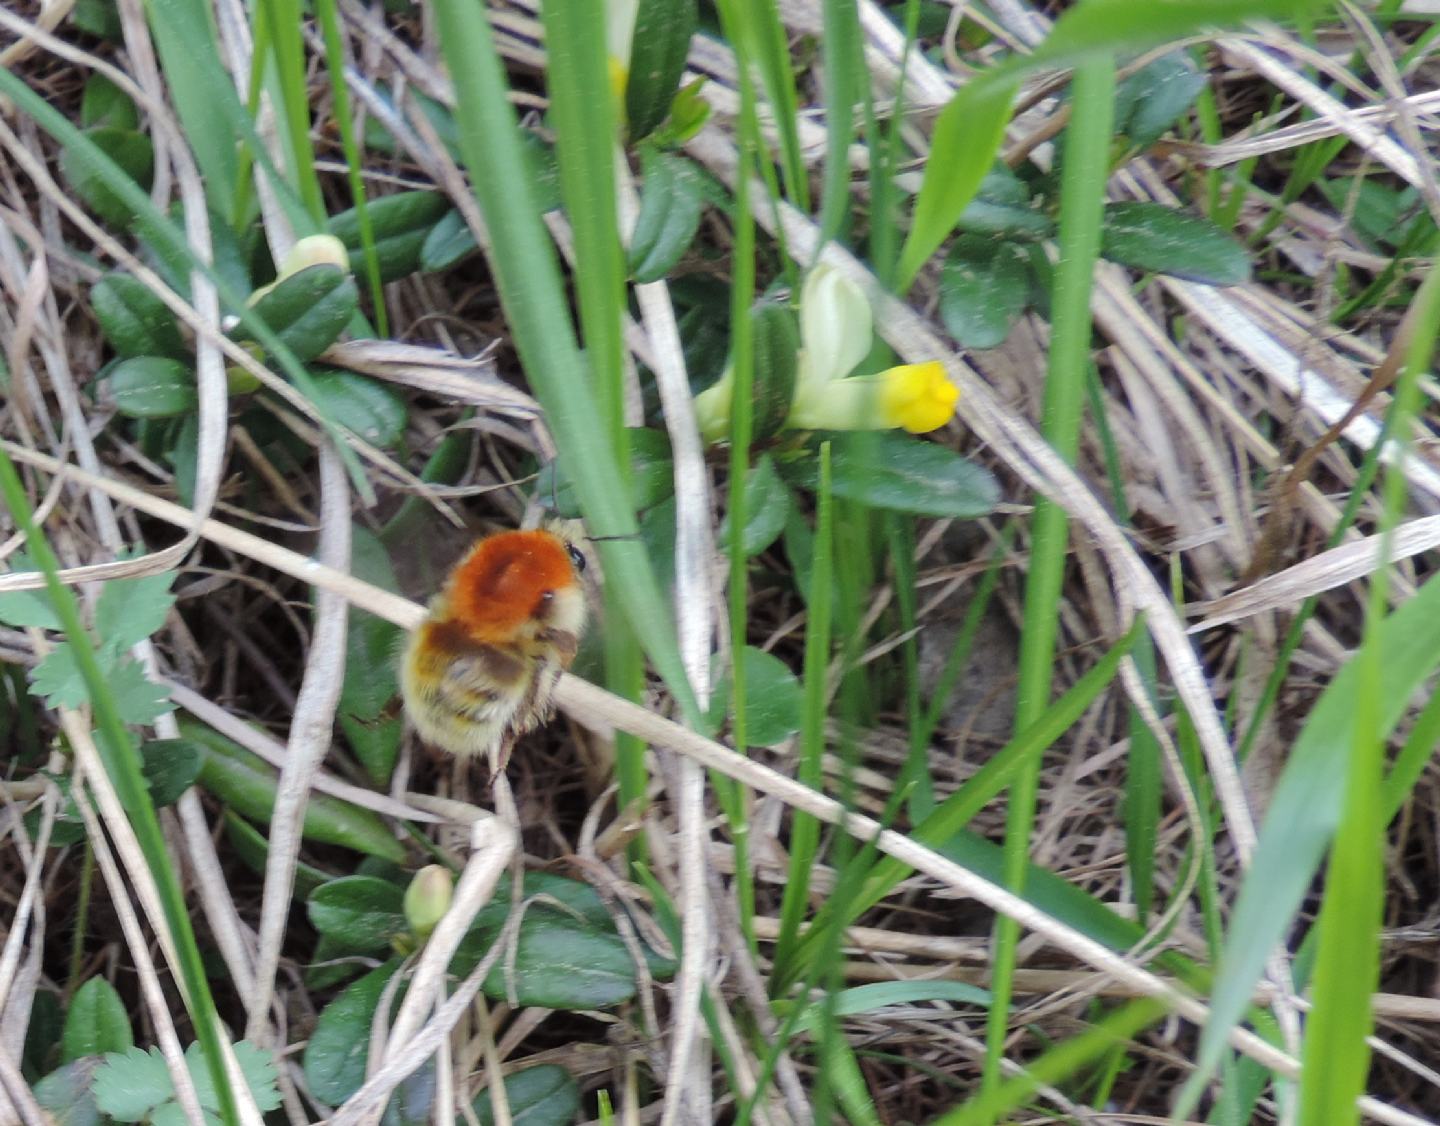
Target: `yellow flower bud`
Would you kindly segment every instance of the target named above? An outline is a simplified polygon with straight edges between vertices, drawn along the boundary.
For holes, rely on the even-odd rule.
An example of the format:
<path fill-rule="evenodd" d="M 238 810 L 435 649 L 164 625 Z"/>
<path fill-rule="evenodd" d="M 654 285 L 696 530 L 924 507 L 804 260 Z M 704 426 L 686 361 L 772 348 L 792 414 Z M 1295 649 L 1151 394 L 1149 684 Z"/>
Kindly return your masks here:
<path fill-rule="evenodd" d="M 308 267 L 319 265 L 332 265 L 348 273 L 350 269 L 347 247 L 339 238 L 329 234 L 308 236 L 297 241 L 285 257 L 278 272 L 278 280 L 282 280 Z"/>
<path fill-rule="evenodd" d="M 942 362 L 929 361 L 923 363 L 897 366 L 880 374 L 880 408 L 887 426 L 902 427 L 911 433 L 926 433 L 944 425 L 953 417 L 960 390 L 947 378 Z"/>

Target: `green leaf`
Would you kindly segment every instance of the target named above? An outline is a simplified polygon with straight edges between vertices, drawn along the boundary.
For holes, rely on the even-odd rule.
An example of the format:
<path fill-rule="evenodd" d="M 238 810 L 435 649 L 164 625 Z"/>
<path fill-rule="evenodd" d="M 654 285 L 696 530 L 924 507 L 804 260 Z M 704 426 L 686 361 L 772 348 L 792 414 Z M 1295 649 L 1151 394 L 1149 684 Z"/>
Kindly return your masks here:
<path fill-rule="evenodd" d="M 942 1001 L 986 1008 L 991 1000 L 988 990 L 963 982 L 936 980 L 932 981 L 899 981 L 872 983 L 840 990 L 834 995 L 831 1016 L 838 1018 L 872 1012 L 891 1005 L 912 1006 L 918 1002 Z M 824 1002 L 814 1002 L 807 1005 L 794 1026 L 796 1032 L 818 1032 L 826 1012 Z"/>
<path fill-rule="evenodd" d="M 633 427 L 626 430 L 631 458 L 630 481 L 633 508 L 642 511 L 652 508 L 674 494 L 673 458 L 668 436 L 665 432 L 653 428 Z M 535 494 L 541 503 L 549 505 L 558 515 L 570 518 L 578 517 L 580 512 L 573 484 L 565 478 L 556 461 L 542 467 L 536 481 Z"/>
<path fill-rule="evenodd" d="M 125 229 L 135 216 L 135 211 L 106 183 L 107 173 L 78 146 L 66 146 L 61 152 L 60 169 L 63 179 L 86 206 L 105 222 L 114 227 Z M 85 136 L 143 190 L 149 189 L 153 175 L 154 151 L 149 137 L 135 130 L 105 126 L 86 130 Z"/>
<path fill-rule="evenodd" d="M 1247 1009 L 1267 958 L 1286 936 L 1341 821 L 1360 675 L 1353 657 L 1332 679 L 1313 707 L 1290 753 L 1266 813 L 1255 852 L 1236 901 L 1217 971 L 1210 1018 L 1201 1036 L 1197 1076 L 1208 1076 L 1221 1059 L 1230 1031 Z M 1378 628 L 1388 678 L 1385 697 L 1378 706 L 1382 732 L 1388 734 L 1404 715 L 1415 692 L 1440 663 L 1440 634 L 1433 626 L 1440 612 L 1440 579 L 1431 579 Z"/>
<path fill-rule="evenodd" d="M 115 0 L 78 0 L 71 14 L 71 21 L 76 29 L 99 38 L 117 42 L 123 39 L 123 30 Z"/>
<path fill-rule="evenodd" d="M 660 280 L 673 268 L 693 242 L 702 217 L 704 194 L 700 176 L 688 160 L 646 148 L 641 151 L 643 186 L 640 209 L 629 251 L 629 261 L 635 281 L 642 283 Z"/>
<path fill-rule="evenodd" d="M 97 1058 L 89 1057 L 65 1065 L 46 1075 L 34 1086 L 33 1093 L 40 1106 L 49 1112 L 53 1126 L 101 1126 L 105 1121 L 95 1103 L 92 1091 L 93 1075 L 102 1062 Z"/>
<path fill-rule="evenodd" d="M 742 536 L 742 548 L 746 557 L 751 558 L 761 553 L 773 543 L 784 529 L 792 508 L 791 495 L 775 468 L 773 460 L 769 454 L 763 454 L 750 472 L 745 483 L 744 499 L 746 523 Z M 718 542 L 725 544 L 729 542 L 729 518 L 728 513 L 718 533 Z"/>
<path fill-rule="evenodd" d="M 578 1085 L 567 1070 L 557 1065 L 540 1065 L 515 1072 L 502 1079 L 513 1126 L 567 1126 L 575 1121 L 580 1107 Z M 481 1092 L 472 1105 L 477 1119 L 483 1126 L 492 1126 L 496 1119 L 490 1092 Z"/>
<path fill-rule="evenodd" d="M 184 739 L 145 740 L 141 746 L 143 772 L 151 793 L 152 800 L 157 807 L 173 804 L 198 778 L 202 760 L 202 750 L 192 741 Z"/>
<path fill-rule="evenodd" d="M 1107 259 L 1134 268 L 1159 272 L 1205 284 L 1221 286 L 1241 284 L 1249 279 L 1251 270 L 1250 255 L 1243 245 L 1210 220 L 1151 202 L 1124 202 L 1105 205 L 1101 253 Z"/>
<path fill-rule="evenodd" d="M 695 0 L 639 0 L 632 39 L 629 74 L 625 89 L 625 109 L 631 143 L 650 134 L 668 115 L 684 70 L 692 36 L 698 24 L 698 7 Z"/>
<path fill-rule="evenodd" d="M 358 292 L 352 277 L 337 266 L 325 264 L 308 267 L 284 279 L 254 303 L 253 309 L 302 362 L 312 359 L 334 343 L 358 309 Z M 242 340 L 251 339 L 243 330 L 235 339 Z"/>
<path fill-rule="evenodd" d="M 371 444 L 381 448 L 390 448 L 397 444 L 403 436 L 408 417 L 404 399 L 388 386 L 368 377 L 347 371 L 324 370 L 313 373 L 314 401 L 334 422 L 347 428 Z"/>
<path fill-rule="evenodd" d="M 449 211 L 428 232 L 421 247 L 420 256 L 420 270 L 430 272 L 446 269 L 465 259 L 478 250 L 478 243 L 462 215 L 457 211 Z"/>
<path fill-rule="evenodd" d="M 264 876 L 269 850 L 269 842 L 255 827 L 231 810 L 225 810 L 226 840 L 232 854 L 255 873 Z M 299 898 L 307 897 L 312 891 L 330 880 L 329 874 L 301 860 L 297 864 L 294 885 L 294 895 Z M 337 981 L 349 975 L 343 972 Z"/>
<path fill-rule="evenodd" d="M 203 747 L 203 762 L 198 783 L 252 821 L 269 823 L 276 795 L 277 773 L 269 764 L 202 724 L 181 720 L 181 733 Z M 307 805 L 303 831 L 305 839 L 339 845 L 398 863 L 404 860 L 407 853 L 378 815 L 325 794 L 312 794 Z"/>
<path fill-rule="evenodd" d="M 863 502 L 877 508 L 928 516 L 972 518 L 991 512 L 999 499 L 998 486 L 990 473 L 943 446 L 889 431 L 874 433 L 843 433 L 817 436 L 817 440 L 832 440 L 833 477 L 832 490 L 836 497 Z M 781 474 L 793 484 L 811 491 L 816 487 L 816 457 L 811 454 L 800 459 L 780 463 Z"/>
<path fill-rule="evenodd" d="M 153 291 L 138 279 L 126 273 L 111 272 L 91 288 L 91 306 L 103 333 L 121 359 L 149 355 L 179 360 L 186 358 L 186 351 L 174 314 Z"/>
<path fill-rule="evenodd" d="M 116 652 L 125 650 L 150 637 L 162 627 L 177 598 L 169 590 L 176 576 L 175 571 L 166 571 L 135 578 L 113 580 L 105 583 L 97 602 L 95 614 L 95 629 L 106 647 Z"/>
<path fill-rule="evenodd" d="M 0 620 L 15 628 L 31 627 L 50 630 L 60 630 L 62 626 L 46 593 L 43 589 L 0 592 Z"/>
<path fill-rule="evenodd" d="M 125 1006 L 114 987 L 102 977 L 92 977 L 76 991 L 68 1009 L 62 1034 L 62 1061 L 68 1063 L 85 1056 L 100 1055 L 109 1052 L 123 1053 L 134 1046 L 133 1034 Z"/>
<path fill-rule="evenodd" d="M 747 645 L 743 651 L 743 658 L 746 710 L 746 741 L 753 746 L 775 746 L 793 735 L 800 728 L 802 691 L 798 680 L 787 664 L 772 654 Z M 712 730 L 717 732 L 730 712 L 731 696 L 731 676 L 728 671 L 715 687 L 705 717 Z"/>
<path fill-rule="evenodd" d="M 976 234 L 997 234 L 1015 238 L 1034 240 L 1050 236 L 1056 227 L 1052 218 L 1032 204 L 1029 187 L 1003 164 L 999 164 L 986 173 L 979 186 L 975 197 L 964 209 L 957 222 L 959 229 Z"/>
<path fill-rule="evenodd" d="M 929 256 L 940 246 L 978 191 L 995 160 L 1019 85 L 1017 80 L 992 72 L 968 80 L 941 112 L 935 123 L 930 156 L 916 201 L 912 225 L 901 252 L 898 272 L 900 292 L 904 292 Z"/>
<path fill-rule="evenodd" d="M 447 199 L 439 193 L 428 191 L 406 191 L 368 201 L 367 207 L 374 232 L 376 252 L 380 267 L 381 280 L 388 283 L 410 274 L 420 267 L 422 248 L 431 230 L 451 208 Z M 331 217 L 327 225 L 330 233 L 341 239 L 353 257 L 358 258 L 362 251 L 359 220 L 355 210 L 351 209 Z"/>
<path fill-rule="evenodd" d="M 774 301 L 761 301 L 754 306 L 751 313 L 754 359 L 752 381 L 753 422 L 752 437 L 757 441 L 779 433 L 789 413 L 794 397 L 800 344 L 799 331 L 795 315 L 788 305 Z"/>
<path fill-rule="evenodd" d="M 311 1094 L 322 1102 L 335 1106 L 341 1104 L 364 1084 L 371 1024 L 389 980 L 401 966 L 403 960 L 396 957 L 354 982 L 322 1011 L 311 1034 L 303 1056 L 303 1072 Z"/>
<path fill-rule="evenodd" d="M 67 643 L 56 643 L 49 655 L 34 668 L 30 674 L 31 692 L 44 698 L 47 706 L 53 709 L 64 707 L 76 707 L 88 700 L 88 692 L 80 672 L 71 646 Z"/>
<path fill-rule="evenodd" d="M 99 126 L 106 126 L 126 130 L 137 130 L 139 123 L 138 110 L 133 100 L 106 76 L 97 72 L 90 75 L 85 84 L 82 94 L 80 121 L 81 128 L 88 129 Z"/>
<path fill-rule="evenodd" d="M 166 418 L 194 411 L 199 403 L 192 366 L 177 360 L 159 356 L 145 355 L 123 360 L 109 370 L 108 380 L 117 411 L 131 418 Z"/>
<path fill-rule="evenodd" d="M 273 1055 L 244 1039 L 233 1044 L 235 1059 L 259 1111 L 266 1112 L 279 1108 L 281 1101 Z M 195 1086 L 198 1099 L 205 1109 L 218 1112 L 221 1106 L 198 1042 L 192 1043 L 185 1052 L 185 1061 Z"/>
<path fill-rule="evenodd" d="M 1028 303 L 1030 288 L 1030 275 L 1025 254 L 1014 243 L 973 235 L 962 235 L 956 238 L 947 256 L 941 278 L 940 312 L 947 330 L 962 346 L 979 349 L 992 348 L 1002 344 Z"/>
<path fill-rule="evenodd" d="M 1136 147 L 1143 149 L 1153 144 L 1188 111 L 1209 81 L 1209 76 L 1200 70 L 1186 51 L 1176 51 L 1154 60 L 1122 82 L 1117 89 L 1114 126 L 1126 135 Z"/>
<path fill-rule="evenodd" d="M 147 1051 L 138 1047 L 132 1047 L 126 1051 L 106 1053 L 103 1064 L 96 1070 L 92 1090 L 97 1105 L 102 1112 L 121 1122 L 138 1122 L 156 1107 L 173 1097 L 174 1091 L 172 1080 L 158 1048 Z"/>
<path fill-rule="evenodd" d="M 313 892 L 307 902 L 307 912 L 312 924 L 320 934 L 337 939 L 353 950 L 368 951 L 383 949 L 393 938 L 408 934 L 409 928 L 403 913 L 403 890 L 390 882 L 369 876 L 348 876 L 328 882 Z"/>
<path fill-rule="evenodd" d="M 173 711 L 168 688 L 149 679 L 143 666 L 132 658 L 126 657 L 109 672 L 107 679 L 121 717 L 125 723 L 142 725 L 151 723 L 158 717 Z"/>

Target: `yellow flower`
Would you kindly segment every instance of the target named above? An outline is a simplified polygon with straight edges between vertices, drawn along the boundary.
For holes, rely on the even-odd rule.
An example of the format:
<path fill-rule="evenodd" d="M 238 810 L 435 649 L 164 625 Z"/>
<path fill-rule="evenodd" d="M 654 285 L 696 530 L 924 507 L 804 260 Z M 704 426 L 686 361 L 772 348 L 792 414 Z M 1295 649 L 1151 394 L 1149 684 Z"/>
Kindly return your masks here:
<path fill-rule="evenodd" d="M 954 414 L 960 391 L 946 376 L 943 365 L 937 360 L 922 363 L 898 366 L 880 374 L 880 409 L 887 425 L 901 427 L 914 434 L 926 433 L 944 426 Z"/>
<path fill-rule="evenodd" d="M 630 67 L 634 30 L 640 0 L 608 0 L 605 7 L 606 42 L 608 73 L 611 90 L 618 103 L 620 114 L 624 113 L 625 95 Z"/>

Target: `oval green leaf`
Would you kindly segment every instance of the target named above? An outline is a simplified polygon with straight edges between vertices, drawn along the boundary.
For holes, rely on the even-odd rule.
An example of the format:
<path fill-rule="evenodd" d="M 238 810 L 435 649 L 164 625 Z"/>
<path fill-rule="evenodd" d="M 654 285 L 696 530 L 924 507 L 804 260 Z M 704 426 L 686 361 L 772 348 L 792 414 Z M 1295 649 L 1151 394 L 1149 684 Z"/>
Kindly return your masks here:
<path fill-rule="evenodd" d="M 640 0 L 637 9 L 631 47 L 630 68 L 625 90 L 625 107 L 630 138 L 633 143 L 648 135 L 668 116 L 684 71 L 691 40 L 698 24 L 698 7 L 695 0 Z"/>
<path fill-rule="evenodd" d="M 318 265 L 306 268 L 286 278 L 255 302 L 253 309 L 302 362 L 318 356 L 335 341 L 358 309 L 358 292 L 352 277 L 335 265 Z"/>
<path fill-rule="evenodd" d="M 429 230 L 421 246 L 420 259 L 420 269 L 429 272 L 445 269 L 458 263 L 478 250 L 478 243 L 462 215 L 457 211 L 449 211 Z"/>
<path fill-rule="evenodd" d="M 451 208 L 447 199 L 439 193 L 428 191 L 406 191 L 368 201 L 367 210 L 372 226 L 382 282 L 394 281 L 417 270 L 421 263 L 421 250 L 430 231 Z M 359 218 L 354 208 L 333 216 L 327 223 L 328 230 L 344 243 L 355 261 L 359 261 L 362 250 Z"/>
<path fill-rule="evenodd" d="M 92 309 L 106 338 L 120 358 L 148 355 L 182 359 L 187 355 L 174 314 L 154 292 L 132 275 L 117 272 L 106 275 L 91 288 Z"/>
<path fill-rule="evenodd" d="M 1054 230 L 1054 220 L 1032 204 L 1029 189 L 1015 174 L 1002 164 L 987 173 L 981 183 L 975 197 L 965 208 L 957 222 L 959 229 L 977 234 L 995 234 L 1030 240 L 1048 237 Z"/>
<path fill-rule="evenodd" d="M 347 428 L 371 444 L 381 448 L 389 448 L 398 443 L 403 435 L 407 419 L 405 401 L 389 387 L 372 379 L 351 372 L 326 370 L 313 372 L 312 379 L 316 405 L 334 422 Z"/>
<path fill-rule="evenodd" d="M 134 217 L 133 210 L 110 185 L 115 182 L 112 171 L 102 167 L 77 146 L 67 146 L 61 153 L 60 170 L 64 180 L 87 207 L 109 225 L 124 229 Z M 118 166 L 122 172 L 140 188 L 148 191 L 153 178 L 154 150 L 149 137 L 132 129 L 104 126 L 85 130 L 85 136 Z"/>
<path fill-rule="evenodd" d="M 97 72 L 90 75 L 85 84 L 82 94 L 80 122 L 83 129 L 105 126 L 128 130 L 136 130 L 139 124 L 138 110 L 133 100 L 106 76 Z"/>
<path fill-rule="evenodd" d="M 403 889 L 388 881 L 370 876 L 355 875 L 333 880 L 316 889 L 307 900 L 307 911 L 312 924 L 320 934 L 336 939 L 354 951 L 371 951 L 385 948 L 393 938 L 407 934 L 409 930 L 403 911 Z"/>
<path fill-rule="evenodd" d="M 788 305 L 774 301 L 761 301 L 752 309 L 754 362 L 752 390 L 753 413 L 752 438 L 759 440 L 778 433 L 789 413 L 794 396 L 800 343 L 796 317 Z"/>
<path fill-rule="evenodd" d="M 742 651 L 746 706 L 745 740 L 748 746 L 775 746 L 800 730 L 802 691 L 799 681 L 787 665 L 774 655 L 747 645 Z M 717 732 L 732 710 L 731 677 L 728 671 L 715 688 L 705 717 L 713 730 Z"/>
<path fill-rule="evenodd" d="M 173 359 L 148 355 L 129 358 L 111 368 L 108 379 L 116 407 L 121 414 L 135 418 L 164 418 L 192 412 L 197 406 L 198 398 L 193 371 L 189 365 Z"/>
<path fill-rule="evenodd" d="M 63 1062 L 69 1063 L 86 1056 L 100 1055 L 109 1052 L 124 1052 L 134 1046 L 133 1033 L 124 1004 L 114 987 L 103 978 L 95 977 L 88 980 L 77 990 L 67 1011 L 61 1039 Z"/>
<path fill-rule="evenodd" d="M 702 217 L 704 195 L 700 175 L 686 159 L 646 149 L 642 153 L 643 187 L 639 214 L 629 252 L 632 273 L 636 281 L 642 283 L 660 280 L 670 271 L 693 242 Z"/>
<path fill-rule="evenodd" d="M 1108 260 L 1137 269 L 1162 273 L 1204 284 L 1223 286 L 1240 284 L 1250 279 L 1251 258 L 1245 247 L 1212 221 L 1151 202 L 1108 203 L 1104 212 L 1101 253 Z"/>
<path fill-rule="evenodd" d="M 947 331 L 963 346 L 979 349 L 993 348 L 1003 343 L 1027 304 L 1030 290 L 1030 277 L 1025 254 L 1011 242 L 975 235 L 960 235 L 953 243 L 942 270 L 940 312 Z"/>
<path fill-rule="evenodd" d="M 791 495 L 775 468 L 771 455 L 763 454 L 748 475 L 744 486 L 745 525 L 741 538 L 742 551 L 747 559 L 758 555 L 772 544 L 783 530 L 792 507 Z M 717 536 L 722 549 L 729 549 L 730 523 L 728 513 Z"/>
<path fill-rule="evenodd" d="M 397 957 L 365 975 L 348 987 L 322 1011 L 304 1052 L 302 1067 L 310 1092 L 323 1102 L 336 1107 L 356 1092 L 364 1083 L 372 1021 L 389 980 L 401 966 L 401 959 Z"/>
<path fill-rule="evenodd" d="M 512 1126 L 567 1126 L 575 1121 L 579 1108 L 579 1090 L 576 1081 L 563 1067 L 551 1064 L 527 1068 L 507 1076 L 502 1080 Z M 496 1119 L 489 1091 L 480 1094 L 473 1104 L 476 1119 L 484 1126 L 492 1126 Z"/>
<path fill-rule="evenodd" d="M 1116 96 L 1115 126 L 1138 148 L 1148 148 L 1185 114 L 1208 83 L 1209 78 L 1184 51 L 1175 51 L 1152 61 L 1120 84 Z"/>
<path fill-rule="evenodd" d="M 832 443 L 832 492 L 836 497 L 863 502 L 873 507 L 927 516 L 973 518 L 991 512 L 999 499 L 999 487 L 991 474 L 948 448 L 892 431 L 873 433 L 839 433 L 828 436 Z M 816 486 L 816 457 L 811 453 L 801 459 L 780 464 L 782 475 L 792 484 L 813 492 Z"/>
<path fill-rule="evenodd" d="M 660 430 L 643 427 L 626 428 L 631 463 L 630 480 L 633 509 L 647 511 L 671 496 L 674 488 L 673 457 L 668 435 Z M 558 515 L 574 519 L 581 515 L 572 483 L 561 474 L 558 463 L 552 461 L 542 467 L 536 481 L 535 494 L 541 503 L 547 505 Z"/>

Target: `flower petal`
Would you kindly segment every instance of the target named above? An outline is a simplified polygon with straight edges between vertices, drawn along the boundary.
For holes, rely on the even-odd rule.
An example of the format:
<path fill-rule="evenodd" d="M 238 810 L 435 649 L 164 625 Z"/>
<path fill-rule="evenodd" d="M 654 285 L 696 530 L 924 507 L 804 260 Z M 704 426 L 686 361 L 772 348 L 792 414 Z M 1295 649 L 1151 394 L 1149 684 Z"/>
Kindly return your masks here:
<path fill-rule="evenodd" d="M 833 268 L 820 266 L 811 271 L 802 288 L 800 307 L 802 356 L 798 379 L 800 383 L 821 383 L 847 376 L 870 353 L 873 337 L 873 319 L 868 299 L 856 284 Z"/>
<path fill-rule="evenodd" d="M 894 367 L 880 374 L 880 410 L 887 426 L 901 427 L 914 434 L 929 432 L 943 426 L 953 417 L 960 390 L 946 377 L 944 366 L 937 360 L 922 363 Z"/>

